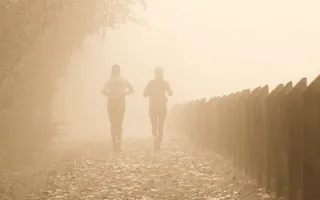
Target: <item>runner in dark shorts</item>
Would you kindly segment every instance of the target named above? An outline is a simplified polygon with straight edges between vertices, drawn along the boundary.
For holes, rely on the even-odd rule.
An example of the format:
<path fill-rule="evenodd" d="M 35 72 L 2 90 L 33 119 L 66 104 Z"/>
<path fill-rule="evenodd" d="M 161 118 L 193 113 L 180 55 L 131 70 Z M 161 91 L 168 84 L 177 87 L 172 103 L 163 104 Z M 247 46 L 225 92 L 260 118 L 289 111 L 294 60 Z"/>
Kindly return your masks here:
<path fill-rule="evenodd" d="M 120 65 L 113 65 L 111 72 L 111 78 L 105 84 L 103 88 L 102 93 L 108 97 L 107 103 L 107 107 L 109 119 L 111 127 L 111 133 L 113 148 L 114 151 L 121 151 L 122 131 L 122 127 L 126 106 L 125 96 L 130 94 L 134 92 L 132 85 L 125 79 L 120 76 Z"/>
<path fill-rule="evenodd" d="M 144 94 L 145 97 L 149 97 L 150 102 L 149 107 L 149 115 L 152 127 L 152 134 L 154 138 L 155 142 L 154 146 L 155 150 L 159 150 L 160 148 L 163 137 L 163 133 L 164 125 L 167 114 L 167 95 L 172 97 L 173 93 L 171 87 L 169 83 L 163 79 L 163 70 L 161 67 L 157 67 L 155 71 L 155 79 L 151 80 L 147 85 L 145 89 Z"/>

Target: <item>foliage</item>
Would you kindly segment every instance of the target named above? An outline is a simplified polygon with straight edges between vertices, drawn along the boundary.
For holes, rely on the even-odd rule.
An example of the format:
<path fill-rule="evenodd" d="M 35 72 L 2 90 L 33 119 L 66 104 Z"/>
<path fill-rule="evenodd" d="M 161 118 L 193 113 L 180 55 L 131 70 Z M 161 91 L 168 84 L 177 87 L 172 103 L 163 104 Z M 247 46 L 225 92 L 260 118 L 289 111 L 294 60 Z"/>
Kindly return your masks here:
<path fill-rule="evenodd" d="M 5 148 L 1 143 L 5 143 L 9 145 L 18 138 L 26 143 L 35 145 L 41 143 L 47 144 L 56 133 L 51 117 L 51 105 L 52 97 L 55 96 L 57 79 L 64 74 L 66 65 L 75 48 L 81 47 L 83 39 L 88 35 L 97 33 L 101 34 L 110 28 L 114 29 L 118 29 L 120 24 L 130 21 L 143 25 L 143 21 L 135 18 L 131 10 L 134 5 L 139 4 L 145 7 L 145 3 L 140 0 L 23 0 L 2 0 L 0 3 L 0 130 L 0 147 Z"/>
<path fill-rule="evenodd" d="M 132 6 L 139 2 L 135 0 L 92 0 L 88 1 L 82 0 L 4 0 L 0 2 L 0 86 L 6 79 L 16 75 L 17 69 L 34 44 L 41 35 L 50 31 L 57 31 L 56 29 L 63 28 L 65 36 L 62 36 L 60 44 L 56 50 L 67 49 L 63 57 L 68 58 L 74 47 L 81 45 L 82 40 L 86 35 L 94 33 L 98 31 L 105 31 L 106 27 L 115 29 L 119 28 L 119 24 L 124 23 L 130 20 L 134 21 L 138 23 L 142 23 L 131 14 L 130 10 Z M 7 98 L 3 107 L 6 107 L 10 105 Z M 55 66 L 55 71 L 59 71 L 60 66 Z M 145 2 L 141 4 L 145 7 Z M 5 95 L 9 96 L 9 92 Z M 65 42 L 67 38 L 68 43 Z"/>

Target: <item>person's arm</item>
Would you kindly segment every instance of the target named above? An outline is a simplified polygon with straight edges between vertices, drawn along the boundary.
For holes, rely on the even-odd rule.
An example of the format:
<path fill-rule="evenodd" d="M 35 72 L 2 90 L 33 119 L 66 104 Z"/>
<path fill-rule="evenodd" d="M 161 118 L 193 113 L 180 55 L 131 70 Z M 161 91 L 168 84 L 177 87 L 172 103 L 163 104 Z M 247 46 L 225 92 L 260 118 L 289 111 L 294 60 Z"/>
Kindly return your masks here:
<path fill-rule="evenodd" d="M 143 96 L 145 97 L 149 97 L 151 92 L 151 82 L 149 81 L 144 91 Z"/>
<path fill-rule="evenodd" d="M 166 89 L 168 96 L 172 96 L 173 94 L 173 92 L 171 86 L 169 82 L 167 82 L 167 86 Z"/>
<path fill-rule="evenodd" d="M 106 82 L 103 87 L 102 92 L 102 94 L 108 97 L 114 95 L 118 95 L 113 92 L 110 92 L 109 89 L 109 82 Z"/>
<path fill-rule="evenodd" d="M 132 85 L 128 80 L 126 83 L 128 91 L 126 91 L 126 95 L 128 95 L 134 93 L 134 89 Z"/>

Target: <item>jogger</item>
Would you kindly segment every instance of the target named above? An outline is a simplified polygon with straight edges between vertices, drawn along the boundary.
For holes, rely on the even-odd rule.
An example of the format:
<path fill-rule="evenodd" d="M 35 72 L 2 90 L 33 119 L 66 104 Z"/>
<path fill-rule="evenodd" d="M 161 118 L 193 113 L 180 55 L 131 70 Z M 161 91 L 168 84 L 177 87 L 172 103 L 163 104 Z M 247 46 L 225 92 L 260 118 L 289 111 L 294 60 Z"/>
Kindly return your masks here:
<path fill-rule="evenodd" d="M 110 80 L 106 82 L 103 88 L 102 93 L 108 97 L 107 104 L 108 115 L 110 123 L 111 129 L 111 134 L 113 147 L 114 151 L 121 151 L 122 131 L 122 126 L 126 109 L 126 105 L 125 96 L 134 92 L 132 85 L 125 79 L 120 76 L 120 65 L 113 65 L 112 67 Z"/>
<path fill-rule="evenodd" d="M 155 150 L 161 149 L 160 148 L 160 147 L 163 137 L 163 133 L 164 125 L 167 114 L 167 101 L 166 92 L 168 96 L 172 96 L 173 94 L 171 87 L 169 83 L 163 79 L 163 70 L 161 67 L 157 67 L 155 71 L 155 79 L 151 80 L 147 85 L 145 89 L 144 94 L 145 97 L 149 97 L 150 102 L 149 107 L 149 115 L 152 127 L 152 134 L 155 140 L 155 144 L 154 146 Z"/>

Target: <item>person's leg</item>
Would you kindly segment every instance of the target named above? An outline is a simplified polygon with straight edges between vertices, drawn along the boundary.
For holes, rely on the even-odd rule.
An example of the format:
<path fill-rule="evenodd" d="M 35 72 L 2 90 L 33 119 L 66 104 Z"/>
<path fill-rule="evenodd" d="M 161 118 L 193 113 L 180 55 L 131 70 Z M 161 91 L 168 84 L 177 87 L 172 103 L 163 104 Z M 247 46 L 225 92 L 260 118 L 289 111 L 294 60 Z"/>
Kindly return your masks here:
<path fill-rule="evenodd" d="M 116 150 L 116 141 L 117 139 L 116 134 L 117 130 L 116 129 L 116 112 L 114 102 L 112 100 L 108 100 L 107 106 L 108 114 L 110 125 L 111 136 L 112 140 L 113 150 Z"/>
<path fill-rule="evenodd" d="M 157 136 L 157 131 L 158 127 L 157 127 L 158 125 L 156 111 L 154 107 L 150 106 L 149 109 L 149 115 L 151 123 L 152 129 L 152 134 L 155 139 Z"/>
<path fill-rule="evenodd" d="M 157 150 L 158 142 L 158 111 L 157 107 L 153 106 L 150 106 L 149 109 L 149 115 L 151 123 L 152 129 L 152 133 L 154 140 L 154 150 Z"/>
<path fill-rule="evenodd" d="M 164 125 L 167 114 L 167 109 L 166 107 L 159 109 L 159 113 L 158 117 L 159 115 L 158 128 L 158 140 L 157 149 L 160 149 L 161 143 L 163 139 Z"/>
<path fill-rule="evenodd" d="M 123 129 L 123 124 L 124 118 L 126 107 L 125 100 L 121 100 L 118 102 L 117 117 L 117 146 L 118 150 L 121 150 L 122 139 Z"/>

